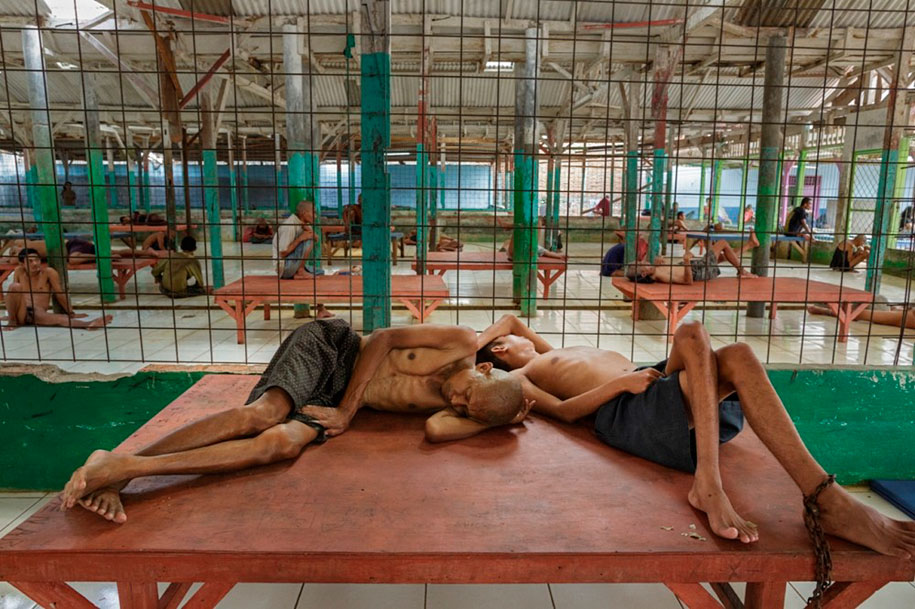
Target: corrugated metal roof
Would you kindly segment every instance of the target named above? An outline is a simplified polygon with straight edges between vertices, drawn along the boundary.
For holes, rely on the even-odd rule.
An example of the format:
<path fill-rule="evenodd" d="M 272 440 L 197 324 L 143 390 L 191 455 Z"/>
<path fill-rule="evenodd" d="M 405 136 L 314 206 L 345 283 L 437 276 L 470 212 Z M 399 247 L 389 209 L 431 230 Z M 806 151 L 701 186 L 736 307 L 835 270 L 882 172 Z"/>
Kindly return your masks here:
<path fill-rule="evenodd" d="M 35 17 L 37 12 L 38 16 L 45 17 L 50 15 L 51 11 L 43 0 L 30 0 L 26 1 L 18 0 L 0 0 L 0 15 L 4 16 L 27 17 Z"/>
<path fill-rule="evenodd" d="M 826 0 L 820 11 L 811 22 L 811 27 L 827 28 L 831 27 L 882 28 L 891 28 L 902 27 L 915 24 L 915 7 L 907 0 Z"/>

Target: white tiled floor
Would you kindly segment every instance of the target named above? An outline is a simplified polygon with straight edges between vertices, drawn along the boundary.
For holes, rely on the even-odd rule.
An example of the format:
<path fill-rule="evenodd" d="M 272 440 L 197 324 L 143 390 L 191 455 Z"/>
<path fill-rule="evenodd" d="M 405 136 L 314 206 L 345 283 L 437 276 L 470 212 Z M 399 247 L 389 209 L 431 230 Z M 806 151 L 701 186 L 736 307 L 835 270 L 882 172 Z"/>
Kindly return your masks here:
<path fill-rule="evenodd" d="M 632 609 L 684 609 L 673 594 L 663 584 L 552 584 L 510 585 L 426 585 L 282 584 L 238 584 L 219 605 L 219 609 L 500 609 L 517 607 L 527 609 L 602 609 L 606 607 Z M 12 530 L 51 499 L 51 495 L 43 493 L 0 493 L 0 537 Z M 865 609 L 902 609 L 915 607 L 915 583 L 900 582 L 887 585 L 861 606 Z M 74 583 L 77 590 L 102 609 L 118 609 L 117 592 L 114 583 Z M 0 582 L 0 609 L 37 609 L 36 605 L 5 582 Z M 849 489 L 861 501 L 892 517 L 906 519 L 905 515 L 882 499 L 865 489 L 854 487 Z M 813 587 L 810 582 L 792 582 L 786 592 L 785 609 L 802 609 Z M 743 585 L 737 584 L 734 589 L 743 596 Z"/>
<path fill-rule="evenodd" d="M 11 361 L 47 361 L 76 372 L 134 373 L 145 362 L 266 363 L 285 334 L 303 322 L 292 318 L 292 310 L 274 311 L 271 321 L 264 321 L 258 310 L 248 317 L 247 345 L 237 345 L 234 322 L 205 296 L 173 302 L 157 293 L 149 273 L 142 269 L 129 286 L 127 300 L 116 303 L 110 311 L 115 322 L 105 331 L 92 332 L 62 328 L 23 328 L 0 334 L 0 359 Z M 702 320 L 719 345 L 738 340 L 748 342 L 765 362 L 791 364 L 907 365 L 912 363 L 915 332 L 856 321 L 848 343 L 835 341 L 836 323 L 832 318 L 809 315 L 805 310 L 784 305 L 775 321 L 748 318 L 744 311 L 721 309 L 694 310 L 687 318 Z M 655 361 L 665 356 L 668 346 L 664 321 L 631 321 L 628 307 L 608 279 L 597 274 L 601 244 L 575 244 L 571 247 L 572 267 L 553 287 L 554 299 L 540 302 L 540 313 L 528 322 L 557 346 L 587 344 L 620 351 L 638 361 Z M 432 322 L 465 324 L 480 331 L 510 308 L 511 272 L 494 272 L 449 272 L 444 276 L 453 297 L 429 318 Z M 809 267 L 780 259 L 774 273 L 779 276 L 795 276 L 863 288 L 865 273 L 837 274 L 822 266 Z M 71 287 L 77 306 L 100 308 L 93 272 L 72 272 Z M 268 245 L 245 245 L 244 274 L 271 274 Z M 904 280 L 885 275 L 881 292 L 893 302 L 903 302 L 907 294 Z M 237 243 L 226 244 L 225 274 L 228 282 L 242 276 Z M 333 308 L 359 330 L 363 324 L 358 304 L 351 308 L 339 305 Z M 397 306 L 392 313 L 393 324 L 415 323 L 405 310 Z M 411 273 L 408 261 L 400 261 L 394 273 Z M 483 251 L 483 245 L 468 244 L 466 251 Z M 337 260 L 330 270 L 346 268 L 345 261 Z"/>

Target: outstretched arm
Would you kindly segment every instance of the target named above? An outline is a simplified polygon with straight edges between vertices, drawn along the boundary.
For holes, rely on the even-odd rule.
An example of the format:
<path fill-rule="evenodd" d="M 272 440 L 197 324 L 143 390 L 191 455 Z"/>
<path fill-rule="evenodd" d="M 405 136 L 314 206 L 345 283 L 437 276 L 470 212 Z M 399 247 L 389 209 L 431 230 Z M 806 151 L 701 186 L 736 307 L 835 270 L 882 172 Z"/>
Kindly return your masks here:
<path fill-rule="evenodd" d="M 436 443 L 464 439 L 477 434 L 493 426 L 487 425 L 462 415 L 450 407 L 433 414 L 425 423 L 425 436 L 428 442 Z M 526 399 L 521 410 L 509 425 L 520 423 L 524 420 L 534 404 L 531 400 Z"/>
<path fill-rule="evenodd" d="M 423 359 L 422 365 L 428 368 L 429 374 L 450 363 L 475 354 L 476 350 L 476 335 L 472 329 L 461 326 L 429 325 L 390 328 L 377 330 L 367 337 L 355 364 L 354 369 L 341 402 L 337 408 L 326 408 L 310 406 L 301 409 L 302 413 L 311 416 L 325 427 L 328 435 L 337 435 L 344 432 L 355 413 L 364 405 L 365 390 L 385 357 L 394 349 L 428 348 L 436 351 Z M 416 373 L 421 375 L 424 371 L 417 367 Z"/>
<path fill-rule="evenodd" d="M 573 422 L 598 410 L 602 405 L 623 393 L 637 394 L 643 392 L 663 374 L 652 368 L 628 373 L 581 394 L 565 400 L 560 399 L 534 385 L 526 376 L 520 375 L 525 399 L 534 401 L 533 409 L 537 412 L 565 422 Z"/>
<path fill-rule="evenodd" d="M 477 350 L 481 349 L 495 339 L 510 334 L 523 337 L 532 341 L 537 353 L 544 353 L 552 350 L 553 348 L 549 343 L 514 315 L 510 314 L 506 314 L 488 328 L 479 334 L 477 338 Z"/>

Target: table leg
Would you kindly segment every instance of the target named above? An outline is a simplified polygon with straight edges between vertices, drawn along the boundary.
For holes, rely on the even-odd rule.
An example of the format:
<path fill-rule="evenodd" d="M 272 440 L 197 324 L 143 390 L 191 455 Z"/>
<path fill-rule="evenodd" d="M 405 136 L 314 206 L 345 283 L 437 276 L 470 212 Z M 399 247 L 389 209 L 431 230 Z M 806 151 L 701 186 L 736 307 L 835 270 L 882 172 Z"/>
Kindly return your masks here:
<path fill-rule="evenodd" d="M 776 302 L 771 302 L 770 305 L 770 312 L 769 317 L 770 319 L 774 319 L 776 318 L 778 305 Z"/>
<path fill-rule="evenodd" d="M 244 303 L 241 299 L 235 300 L 235 314 L 237 329 L 237 344 L 245 344 L 245 307 Z"/>
<path fill-rule="evenodd" d="M 119 602 L 121 609 L 158 609 L 159 599 L 156 582 L 118 582 L 117 585 L 118 590 Z"/>
<path fill-rule="evenodd" d="M 834 582 L 825 592 L 822 599 L 822 609 L 852 609 L 860 605 L 888 582 L 884 581 L 860 581 L 858 582 Z M 807 605 L 807 609 L 813 609 L 816 605 L 812 603 Z"/>
<path fill-rule="evenodd" d="M 43 607 L 65 607 L 75 609 L 96 609 L 94 604 L 89 601 L 66 583 L 58 582 L 19 582 L 11 581 L 10 584 Z"/>
<path fill-rule="evenodd" d="M 683 604 L 691 609 L 721 609 L 721 605 L 698 583 L 669 583 L 665 582 L 665 584 Z"/>
<path fill-rule="evenodd" d="M 668 326 L 667 332 L 669 341 L 672 340 L 680 320 L 681 314 L 680 316 L 681 303 L 676 301 L 670 301 L 668 304 L 667 316 Z"/>
<path fill-rule="evenodd" d="M 784 606 L 786 590 L 786 582 L 749 582 L 746 587 L 745 598 L 745 609 L 780 609 Z"/>

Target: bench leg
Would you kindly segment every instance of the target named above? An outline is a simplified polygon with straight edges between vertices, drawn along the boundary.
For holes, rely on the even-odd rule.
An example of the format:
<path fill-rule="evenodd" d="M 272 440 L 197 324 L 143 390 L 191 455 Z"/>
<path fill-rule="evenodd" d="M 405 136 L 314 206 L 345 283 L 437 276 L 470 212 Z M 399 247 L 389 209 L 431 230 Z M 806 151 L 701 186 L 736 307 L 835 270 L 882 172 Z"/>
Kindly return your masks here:
<path fill-rule="evenodd" d="M 770 302 L 770 311 L 769 318 L 772 319 L 776 319 L 778 305 L 776 302 L 772 302 L 771 304 Z"/>
<path fill-rule="evenodd" d="M 117 585 L 118 590 L 119 602 L 121 609 L 158 609 L 159 599 L 156 582 L 118 582 Z"/>
<path fill-rule="evenodd" d="M 268 320 L 268 322 L 271 318 L 271 307 L 270 303 L 266 302 L 263 305 L 263 310 L 264 320 Z"/>
<path fill-rule="evenodd" d="M 776 608 L 780 609 L 784 607 L 786 588 L 786 582 L 748 582 L 746 588 L 744 605 L 746 609 L 772 609 Z"/>
<path fill-rule="evenodd" d="M 237 328 L 237 344 L 245 344 L 245 309 L 244 302 L 240 299 L 235 301 L 235 316 Z"/>
<path fill-rule="evenodd" d="M 669 583 L 665 582 L 665 584 L 683 604 L 691 609 L 722 609 L 722 605 L 717 601 L 698 583 Z"/>
<path fill-rule="evenodd" d="M 8 582 L 42 607 L 64 607 L 76 609 L 96 609 L 92 603 L 67 584 L 62 582 Z"/>

